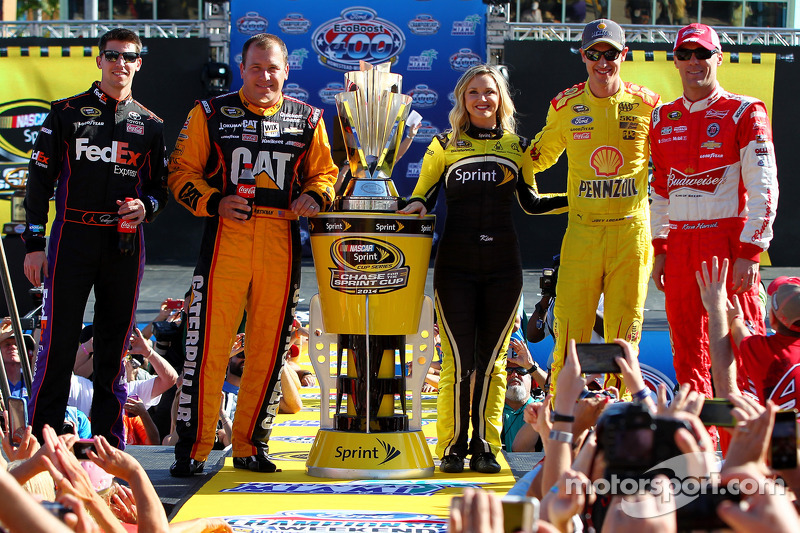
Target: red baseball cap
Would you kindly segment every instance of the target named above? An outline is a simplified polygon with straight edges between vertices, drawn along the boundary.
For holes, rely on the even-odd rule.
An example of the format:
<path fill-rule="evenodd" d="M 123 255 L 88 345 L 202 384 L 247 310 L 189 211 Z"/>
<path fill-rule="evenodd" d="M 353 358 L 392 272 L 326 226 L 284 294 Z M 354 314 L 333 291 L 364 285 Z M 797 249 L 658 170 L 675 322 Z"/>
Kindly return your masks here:
<path fill-rule="evenodd" d="M 768 294 L 772 297 L 771 303 L 773 312 L 776 318 L 785 326 L 790 330 L 800 332 L 800 325 L 795 325 L 800 319 L 800 278 L 794 277 L 780 276 L 773 281 L 769 286 L 767 290 Z"/>
<path fill-rule="evenodd" d="M 678 49 L 686 43 L 696 43 L 708 50 L 716 50 L 722 52 L 721 44 L 717 32 L 712 28 L 704 24 L 697 23 L 693 23 L 680 29 L 677 35 L 673 51 Z"/>

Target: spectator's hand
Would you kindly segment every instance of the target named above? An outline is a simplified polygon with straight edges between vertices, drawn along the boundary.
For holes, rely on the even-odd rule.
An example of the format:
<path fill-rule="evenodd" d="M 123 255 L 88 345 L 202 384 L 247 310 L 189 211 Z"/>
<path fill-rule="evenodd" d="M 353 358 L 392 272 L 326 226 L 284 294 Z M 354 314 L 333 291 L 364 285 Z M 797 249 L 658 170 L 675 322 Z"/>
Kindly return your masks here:
<path fill-rule="evenodd" d="M 744 473 L 723 476 L 722 481 L 726 483 L 734 479 L 741 482 L 748 479 L 754 481 L 758 488 L 754 491 L 748 491 L 749 495 L 741 502 L 724 501 L 717 506 L 717 515 L 738 533 L 761 533 L 765 531 L 784 532 L 800 531 L 800 522 L 797 514 L 790 500 L 779 485 L 757 472 L 751 470 Z"/>
<path fill-rule="evenodd" d="M 437 389 L 428 383 L 426 381 L 422 386 L 421 392 L 424 393 L 432 393 L 437 391 Z"/>
<path fill-rule="evenodd" d="M 133 353 L 142 355 L 145 359 L 150 356 L 151 348 L 149 340 L 144 337 L 140 329 L 137 326 L 133 331 L 130 338 L 130 352 Z"/>
<path fill-rule="evenodd" d="M 427 209 L 423 203 L 416 200 L 409 203 L 406 207 L 402 209 L 397 211 L 397 213 L 404 214 L 410 214 L 419 213 L 420 216 L 423 216 L 427 214 Z"/>
<path fill-rule="evenodd" d="M 734 263 L 731 276 L 732 288 L 736 294 L 741 294 L 750 290 L 756 283 L 758 278 L 759 266 L 758 262 L 739 257 Z"/>
<path fill-rule="evenodd" d="M 147 413 L 147 409 L 143 401 L 136 396 L 128 396 L 125 403 L 123 407 L 130 417 L 135 417 L 142 416 Z"/>
<path fill-rule="evenodd" d="M 26 460 L 33 457 L 40 447 L 37 440 L 32 435 L 32 427 L 29 425 L 24 428 L 20 428 L 16 431 L 16 435 L 20 437 L 20 442 L 16 447 L 12 443 L 12 434 L 4 432 L 0 427 L 0 437 L 2 437 L 2 448 L 6 455 L 9 461 L 13 462 L 19 460 Z M 8 420 L 8 413 L 5 411 L 5 419 Z"/>
<path fill-rule="evenodd" d="M 523 413 L 523 418 L 526 423 L 531 424 L 542 439 L 543 443 L 547 442 L 552 426 L 550 419 L 551 394 L 549 392 L 542 403 L 532 403 L 527 406 Z"/>
<path fill-rule="evenodd" d="M 247 220 L 247 215 L 251 210 L 247 200 L 235 194 L 223 196 L 221 200 L 218 209 L 219 216 L 230 220 L 240 221 L 243 222 Z"/>
<path fill-rule="evenodd" d="M 134 496 L 132 490 L 128 487 L 114 482 L 115 493 L 111 499 L 109 506 L 116 517 L 122 522 L 132 524 L 138 523 L 137 509 Z"/>
<path fill-rule="evenodd" d="M 62 494 L 55 500 L 59 503 L 73 510 L 64 516 L 63 521 L 68 527 L 77 533 L 102 533 L 100 529 L 92 519 L 91 516 L 82 503 L 78 498 L 70 494 Z"/>
<path fill-rule="evenodd" d="M 461 498 L 451 498 L 451 503 L 448 528 L 448 533 L 503 533 L 503 511 L 500 499 L 496 494 L 478 489 L 466 487 Z"/>
<path fill-rule="evenodd" d="M 103 435 L 99 435 L 94 437 L 96 453 L 90 450 L 87 453 L 90 459 L 108 473 L 126 481 L 130 481 L 132 473 L 143 467 L 131 455 L 110 445 Z"/>
<path fill-rule="evenodd" d="M 759 470 L 766 471 L 766 459 L 774 422 L 774 414 L 779 410 L 772 401 L 768 401 L 765 408 L 752 399 L 744 395 L 731 395 L 730 400 L 735 406 L 731 413 L 737 421 L 730 444 L 725 462 L 722 469 L 723 473 L 735 470 L 749 464 L 753 464 Z"/>
<path fill-rule="evenodd" d="M 621 533 L 669 533 L 677 531 L 675 499 L 672 495 L 669 481 L 664 475 L 657 475 L 652 482 L 652 491 L 648 493 L 639 493 L 627 496 L 613 496 L 604 521 L 602 531 Z M 638 518 L 643 516 L 648 518 Z"/>
<path fill-rule="evenodd" d="M 638 359 L 638 355 L 627 341 L 618 338 L 613 341 L 622 347 L 623 351 L 624 357 L 617 357 L 616 361 L 620 367 L 625 383 L 629 391 L 636 393 L 644 390 L 647 386 L 644 381 L 641 371 Z"/>
<path fill-rule="evenodd" d="M 559 374 L 557 381 L 557 388 L 558 394 L 556 395 L 554 409 L 559 414 L 568 416 L 573 414 L 575 408 L 575 404 L 584 388 L 586 384 L 586 380 L 581 377 L 581 370 L 576 351 L 576 343 L 574 339 L 570 339 L 567 346 L 566 354 L 563 368 Z"/>
<path fill-rule="evenodd" d="M 137 199 L 125 200 L 117 200 L 116 202 L 119 207 L 118 211 L 118 215 L 127 221 L 131 222 L 135 226 L 137 226 L 145 220 L 146 214 L 145 206 L 141 199 L 135 198 Z"/>
<path fill-rule="evenodd" d="M 684 411 L 674 413 L 674 418 L 687 422 L 692 429 L 692 432 L 682 428 L 676 431 L 674 438 L 677 446 L 683 453 L 683 458 L 686 462 L 686 468 L 689 475 L 701 478 L 707 476 L 714 468 L 716 461 L 715 447 L 708 432 L 697 415 Z"/>
<path fill-rule="evenodd" d="M 674 416 L 680 412 L 687 412 L 699 416 L 705 397 L 697 392 L 691 390 L 690 384 L 684 383 L 674 397 L 671 403 L 667 405 L 666 387 L 663 384 L 659 386 L 658 397 L 658 415 L 668 416 Z"/>
<path fill-rule="evenodd" d="M 302 193 L 296 200 L 292 202 L 290 209 L 299 216 L 311 217 L 320 214 L 321 208 L 314 198 L 306 193 Z"/>
<path fill-rule="evenodd" d="M 654 281 L 656 288 L 664 293 L 664 279 L 665 267 L 666 253 L 655 256 L 653 265 L 652 274 L 652 278 Z"/>
<path fill-rule="evenodd" d="M 557 484 L 558 490 L 557 495 L 551 492 L 546 495 L 542 502 L 542 518 L 552 523 L 562 531 L 565 531 L 564 526 L 569 523 L 574 515 L 582 511 L 587 503 L 591 505 L 595 499 L 592 483 L 586 475 L 569 468 L 560 478 Z"/>
<path fill-rule="evenodd" d="M 512 362 L 525 369 L 528 370 L 533 367 L 534 361 L 526 343 L 514 338 L 510 338 L 510 350 L 507 357 L 508 361 Z"/>
<path fill-rule="evenodd" d="M 727 315 L 727 323 L 730 325 L 735 317 L 742 317 L 744 316 L 742 308 L 739 300 L 737 295 L 733 294 L 729 300 L 726 307 Z"/>
<path fill-rule="evenodd" d="M 588 430 L 596 424 L 597 420 L 610 399 L 609 397 L 603 395 L 584 398 L 578 401 L 574 411 L 575 421 L 573 424 L 573 432 L 576 436 L 581 434 L 584 430 Z"/>
<path fill-rule="evenodd" d="M 27 253 L 24 260 L 24 271 L 27 278 L 34 287 L 39 287 L 42 283 L 44 278 L 49 277 L 47 260 L 45 251 L 38 251 Z"/>
<path fill-rule="evenodd" d="M 717 256 L 712 257 L 710 273 L 706 260 L 701 263 L 701 271 L 696 272 L 696 278 L 700 291 L 701 300 L 706 310 L 710 313 L 716 313 L 720 314 L 725 313 L 728 305 L 727 296 L 727 275 L 729 264 L 728 258 L 724 258 L 721 267 Z"/>

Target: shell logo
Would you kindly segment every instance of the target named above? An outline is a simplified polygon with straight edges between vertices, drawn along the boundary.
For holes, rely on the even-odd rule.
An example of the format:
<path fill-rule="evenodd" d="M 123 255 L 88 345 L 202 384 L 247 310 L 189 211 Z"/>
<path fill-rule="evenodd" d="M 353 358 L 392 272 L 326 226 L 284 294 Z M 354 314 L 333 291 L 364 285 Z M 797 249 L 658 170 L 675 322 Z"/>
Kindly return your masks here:
<path fill-rule="evenodd" d="M 597 176 L 615 176 L 624 163 L 624 159 L 620 151 L 616 148 L 609 146 L 603 146 L 596 149 L 592 154 L 590 161 L 590 166 L 594 169 Z"/>

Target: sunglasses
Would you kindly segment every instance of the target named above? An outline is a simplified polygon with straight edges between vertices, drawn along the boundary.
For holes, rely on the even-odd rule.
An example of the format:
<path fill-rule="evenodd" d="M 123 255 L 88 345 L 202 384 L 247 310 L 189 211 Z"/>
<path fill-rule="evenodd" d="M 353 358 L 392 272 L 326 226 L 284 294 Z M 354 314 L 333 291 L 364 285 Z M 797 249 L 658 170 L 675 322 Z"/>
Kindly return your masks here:
<path fill-rule="evenodd" d="M 584 50 L 585 57 L 591 61 L 599 61 L 601 57 L 605 57 L 606 61 L 614 61 L 620 56 L 620 51 L 615 49 L 611 49 L 604 51 L 600 51 L 592 49 Z"/>
<path fill-rule="evenodd" d="M 686 61 L 690 60 L 693 54 L 698 60 L 708 60 L 719 51 L 715 50 L 709 50 L 701 47 L 692 49 L 680 48 L 674 51 L 674 57 L 680 61 Z"/>
<path fill-rule="evenodd" d="M 510 374 L 516 373 L 522 375 L 526 375 L 529 373 L 528 370 L 522 367 L 507 367 L 507 373 Z"/>
<path fill-rule="evenodd" d="M 126 63 L 133 63 L 140 57 L 140 53 L 136 52 L 121 52 L 113 50 L 105 50 L 100 53 L 105 59 L 107 61 L 112 62 L 116 62 L 121 54 L 123 59 Z"/>

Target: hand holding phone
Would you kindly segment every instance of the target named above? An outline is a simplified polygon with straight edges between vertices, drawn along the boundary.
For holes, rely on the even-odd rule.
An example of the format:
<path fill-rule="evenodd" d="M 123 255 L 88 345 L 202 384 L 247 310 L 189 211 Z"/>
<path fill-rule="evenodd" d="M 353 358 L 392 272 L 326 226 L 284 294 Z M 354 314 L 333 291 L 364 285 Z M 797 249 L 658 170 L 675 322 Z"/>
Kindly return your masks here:
<path fill-rule="evenodd" d="M 620 373 L 621 369 L 616 361 L 616 357 L 625 357 L 623 347 L 615 343 L 598 344 L 588 343 L 578 343 L 576 346 L 576 351 L 581 368 L 581 373 L 586 374 L 597 374 Z"/>
<path fill-rule="evenodd" d="M 531 533 L 537 530 L 537 523 L 539 516 L 539 503 L 538 499 L 519 496 L 504 496 L 501 501 L 503 510 L 504 533 Z"/>
<path fill-rule="evenodd" d="M 90 460 L 87 452 L 90 450 L 95 453 L 96 453 L 95 443 L 93 439 L 80 439 L 73 444 L 73 452 L 75 456 L 78 460 Z"/>
<path fill-rule="evenodd" d="M 793 469 L 797 468 L 798 464 L 797 453 L 798 453 L 797 442 L 797 423 L 796 418 L 797 412 L 794 410 L 776 411 L 770 446 L 771 467 L 776 470 Z"/>
<path fill-rule="evenodd" d="M 11 397 L 7 398 L 8 424 L 8 430 L 12 445 L 16 446 L 21 443 L 21 435 L 27 426 L 27 402 L 25 398 Z"/>
<path fill-rule="evenodd" d="M 723 398 L 707 398 L 704 403 L 701 411 L 699 417 L 705 426 L 731 427 L 735 427 L 736 421 L 731 412 L 734 406 L 730 400 Z"/>
<path fill-rule="evenodd" d="M 166 308 L 169 310 L 178 310 L 183 308 L 184 302 L 182 299 L 174 299 L 168 298 L 166 302 Z"/>

